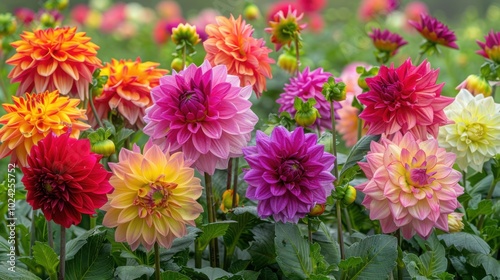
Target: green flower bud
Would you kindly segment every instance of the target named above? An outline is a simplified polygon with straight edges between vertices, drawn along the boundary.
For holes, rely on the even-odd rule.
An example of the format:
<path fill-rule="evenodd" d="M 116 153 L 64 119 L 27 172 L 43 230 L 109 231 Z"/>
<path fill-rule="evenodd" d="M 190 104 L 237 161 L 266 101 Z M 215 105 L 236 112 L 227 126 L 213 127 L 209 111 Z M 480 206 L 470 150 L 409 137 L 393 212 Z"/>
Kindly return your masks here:
<path fill-rule="evenodd" d="M 115 146 L 114 142 L 108 139 L 100 141 L 99 141 L 95 143 L 91 146 L 91 151 L 98 154 L 105 156 L 103 157 L 108 157 L 111 155 L 115 153 Z"/>
<path fill-rule="evenodd" d="M 17 23 L 15 18 L 12 14 L 8 13 L 4 13 L 6 14 L 0 14 L 0 37 L 5 36 L 11 35 L 12 34 L 16 31 L 17 27 Z"/>
<path fill-rule="evenodd" d="M 244 17 L 248 19 L 249 20 L 254 20 L 259 18 L 261 14 L 259 9 L 258 6 L 252 3 L 248 4 L 247 4 L 243 12 Z"/>
<path fill-rule="evenodd" d="M 355 201 L 356 197 L 356 190 L 353 186 L 349 185 L 348 185 L 345 191 L 344 197 L 342 199 L 342 203 L 347 206 L 348 205 L 352 204 Z"/>
<path fill-rule="evenodd" d="M 224 192 L 222 196 L 222 202 L 220 206 L 220 210 L 225 213 L 226 213 L 230 210 L 233 209 L 233 195 L 234 191 L 231 189 L 229 189 Z M 236 194 L 236 200 L 238 204 L 239 202 L 239 196 L 240 195 Z"/>
<path fill-rule="evenodd" d="M 326 206 L 326 204 L 315 204 L 311 209 L 310 213 L 309 211 L 309 216 L 315 217 L 319 216 L 324 213 Z"/>
<path fill-rule="evenodd" d="M 286 52 L 281 54 L 278 58 L 277 65 L 282 69 L 291 74 L 294 74 L 297 70 L 297 60 L 296 56 L 291 54 L 291 53 Z"/>
<path fill-rule="evenodd" d="M 181 58 L 177 57 L 173 59 L 171 63 L 171 69 L 172 69 L 178 72 L 182 70 L 183 70 L 183 62 Z"/>
<path fill-rule="evenodd" d="M 463 221 L 462 223 L 462 218 L 464 214 L 455 212 L 448 214 L 448 223 L 449 231 L 450 233 L 459 232 L 463 230 L 464 226 Z"/>
<path fill-rule="evenodd" d="M 488 80 L 480 76 L 474 75 L 469 75 L 461 84 L 456 87 L 457 90 L 464 89 L 468 90 L 471 93 L 475 96 L 475 95 L 482 94 L 486 97 L 491 96 L 492 90 L 492 86 L 490 85 Z"/>
<path fill-rule="evenodd" d="M 316 119 L 319 117 L 321 117 L 318 110 L 313 106 L 316 104 L 316 100 L 312 98 L 308 99 L 308 101 L 304 102 L 297 96 L 294 101 L 294 107 L 297 111 L 295 114 L 294 119 L 298 125 L 304 127 L 308 127 L 315 123 Z"/>
<path fill-rule="evenodd" d="M 181 45 L 183 44 L 193 46 L 200 42 L 201 40 L 197 32 L 196 31 L 196 27 L 191 25 L 187 23 L 185 24 L 181 23 L 176 27 L 172 29 L 172 42 L 177 45 Z"/>
<path fill-rule="evenodd" d="M 366 68 L 360 66 L 356 68 L 357 73 L 362 75 L 358 78 L 358 86 L 363 89 L 364 92 L 369 91 L 369 88 L 366 82 L 366 78 L 368 78 L 376 76 L 378 74 L 379 68 L 377 67 L 373 67 L 369 70 L 367 72 Z"/>
<path fill-rule="evenodd" d="M 323 84 L 322 94 L 325 96 L 326 100 L 330 101 L 341 101 L 346 99 L 346 87 L 345 83 L 341 82 L 336 82 L 334 78 L 330 77 L 327 82 Z"/>

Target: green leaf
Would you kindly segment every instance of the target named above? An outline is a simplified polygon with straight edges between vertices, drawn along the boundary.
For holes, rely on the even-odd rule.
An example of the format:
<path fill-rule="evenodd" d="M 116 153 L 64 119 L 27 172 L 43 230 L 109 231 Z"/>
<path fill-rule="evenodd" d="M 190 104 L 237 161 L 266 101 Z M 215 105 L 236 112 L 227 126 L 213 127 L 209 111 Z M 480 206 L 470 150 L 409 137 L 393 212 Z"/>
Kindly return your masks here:
<path fill-rule="evenodd" d="M 310 250 L 308 242 L 304 238 L 295 224 L 291 224 L 275 223 L 275 248 L 277 256 L 276 260 L 284 274 L 289 279 L 306 279 L 312 274 L 313 270 L 310 254 Z"/>
<path fill-rule="evenodd" d="M 264 267 L 266 268 L 262 269 L 258 278 L 258 280 L 277 280 L 279 279 L 277 274 L 270 269 L 269 267 Z"/>
<path fill-rule="evenodd" d="M 276 263 L 276 255 L 274 245 L 275 228 L 273 224 L 260 224 L 251 230 L 254 236 L 254 241 L 248 250 L 248 251 L 252 258 L 252 261 L 257 271 L 269 265 Z"/>
<path fill-rule="evenodd" d="M 114 262 L 111 253 L 111 244 L 105 244 L 106 236 L 106 231 L 102 231 L 94 234 L 89 237 L 86 243 L 70 261 L 66 261 L 66 268 L 65 279 L 69 280 L 96 279 L 97 276 L 100 279 L 113 279 L 113 274 Z"/>
<path fill-rule="evenodd" d="M 467 256 L 467 262 L 473 266 L 476 267 L 483 266 L 484 269 L 487 275 L 498 276 L 500 276 L 500 262 L 494 258 L 488 255 L 476 253 Z"/>
<path fill-rule="evenodd" d="M 237 272 L 245 270 L 251 262 L 251 260 L 237 260 L 233 262 L 232 261 L 231 265 L 228 270 L 231 273 L 237 273 Z"/>
<path fill-rule="evenodd" d="M 423 274 L 421 270 L 423 266 L 421 259 L 416 255 L 412 253 L 408 253 L 407 255 L 406 252 L 404 258 L 403 256 L 403 261 L 405 265 L 409 275 L 413 278 L 421 277 Z"/>
<path fill-rule="evenodd" d="M 134 280 L 140 278 L 144 275 L 148 277 L 152 276 L 155 270 L 153 267 L 142 265 L 137 265 L 135 266 L 121 266 L 117 267 L 115 273 L 115 277 L 116 277 L 121 280 Z"/>
<path fill-rule="evenodd" d="M 351 150 L 347 157 L 346 163 L 343 166 L 339 174 L 339 181 L 342 181 L 344 174 L 352 168 L 357 167 L 357 163 L 363 159 L 363 158 L 370 149 L 370 145 L 372 141 L 377 141 L 380 139 L 380 135 L 366 135 L 359 140 L 354 146 Z"/>
<path fill-rule="evenodd" d="M 238 223 L 235 221 L 223 221 L 219 222 L 216 222 L 202 225 L 200 228 L 203 232 L 199 235 L 198 240 L 199 243 L 200 241 L 200 250 L 204 250 L 208 245 L 210 241 L 211 240 L 220 236 L 224 235 L 229 227 L 231 223 Z"/>
<path fill-rule="evenodd" d="M 36 263 L 44 267 L 49 275 L 56 274 L 56 270 L 59 263 L 59 257 L 50 246 L 39 241 L 35 241 L 35 245 L 33 247 L 33 255 Z"/>
<path fill-rule="evenodd" d="M 445 248 L 440 244 L 435 235 L 432 235 L 427 242 L 427 244 L 431 243 L 431 249 L 423 254 L 419 257 L 422 262 L 423 268 L 425 272 L 424 276 L 430 277 L 430 276 L 439 274 L 446 271 L 448 263 L 445 254 Z"/>
<path fill-rule="evenodd" d="M 364 260 L 360 257 L 350 257 L 346 259 L 339 262 L 338 267 L 342 269 L 343 270 L 347 270 L 355 268 L 359 265 L 360 265 L 364 263 Z"/>
<path fill-rule="evenodd" d="M 461 251 L 465 250 L 471 253 L 489 254 L 490 250 L 490 246 L 482 239 L 478 236 L 469 233 L 463 232 L 457 232 L 459 233 L 444 234 L 437 236 L 440 240 L 445 242 L 446 246 L 449 247 L 454 246 L 457 250 Z"/>
<path fill-rule="evenodd" d="M 178 272 L 172 271 L 165 271 L 160 274 L 160 279 L 163 280 L 190 280 L 190 278 L 189 277 Z"/>
<path fill-rule="evenodd" d="M 213 280 L 227 276 L 227 277 L 231 277 L 233 275 L 232 274 L 223 270 L 224 269 L 209 267 L 205 267 L 201 269 L 196 269 L 194 270 L 200 272 L 208 276 L 208 279 Z"/>
<path fill-rule="evenodd" d="M 235 275 L 239 275 L 243 277 L 243 279 L 248 280 L 257 280 L 259 277 L 261 273 L 260 271 L 242 270 L 235 274 Z"/>
<path fill-rule="evenodd" d="M 339 246 L 336 240 L 331 235 L 328 229 L 325 224 L 321 222 L 317 231 L 313 233 L 312 237 L 314 242 L 319 244 L 321 247 L 321 253 L 324 257 L 327 262 L 331 265 L 338 265 L 340 261 L 340 253 Z"/>
<path fill-rule="evenodd" d="M 101 233 L 101 227 L 96 227 L 73 239 L 72 239 L 66 243 L 66 255 L 65 260 L 68 261 L 73 259 L 74 257 L 79 251 L 87 242 L 90 236 Z"/>
<path fill-rule="evenodd" d="M 493 213 L 493 205 L 491 200 L 483 200 L 475 207 L 474 208 L 470 207 L 467 209 L 467 219 L 470 221 L 481 215 L 488 215 Z"/>
<path fill-rule="evenodd" d="M 385 279 L 395 266 L 398 253 L 397 250 L 397 240 L 395 237 L 386 235 L 374 235 L 366 238 L 354 244 L 346 250 L 346 258 L 353 257 L 361 257 L 364 262 L 356 267 L 347 271 L 348 279 Z"/>
<path fill-rule="evenodd" d="M 17 266 L 13 268 L 9 266 L 4 262 L 3 261 L 1 265 L 0 263 L 0 271 L 1 279 L 4 280 L 40 280 L 42 279 L 29 271 Z M 14 269 L 14 271 L 11 270 Z"/>

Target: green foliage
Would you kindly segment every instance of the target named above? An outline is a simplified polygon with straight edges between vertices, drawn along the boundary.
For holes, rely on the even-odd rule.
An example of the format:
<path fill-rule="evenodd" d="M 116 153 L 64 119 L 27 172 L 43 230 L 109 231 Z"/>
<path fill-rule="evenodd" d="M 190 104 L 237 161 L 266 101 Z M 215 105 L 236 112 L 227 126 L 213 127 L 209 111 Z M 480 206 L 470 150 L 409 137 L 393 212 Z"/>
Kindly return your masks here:
<path fill-rule="evenodd" d="M 272 264 L 276 263 L 276 252 L 274 246 L 275 226 L 272 224 L 259 224 L 251 230 L 254 236 L 254 241 L 250 247 L 249 247 L 248 251 L 252 258 L 252 262 L 254 266 L 258 271 Z"/>
<path fill-rule="evenodd" d="M 370 149 L 370 145 L 372 141 L 377 141 L 380 139 L 380 135 L 368 135 L 361 138 L 354 146 L 349 153 L 347 157 L 346 163 L 345 163 L 340 171 L 338 181 L 341 182 L 337 185 L 339 185 L 350 182 L 354 178 L 353 171 L 359 169 L 357 163 L 363 159 L 366 154 Z M 350 177 L 345 175 L 350 174 Z M 349 177 L 346 181 L 346 177 Z"/>
<path fill-rule="evenodd" d="M 311 258 L 309 245 L 300 232 L 297 225 L 291 224 L 275 223 L 275 232 L 276 236 L 274 240 L 276 253 L 276 260 L 285 275 L 288 279 L 307 279 L 313 272 L 313 264 Z"/>
<path fill-rule="evenodd" d="M 138 279 L 145 275 L 149 278 L 154 272 L 154 268 L 150 266 L 140 265 L 136 266 L 121 266 L 117 267 L 114 276 L 122 280 L 133 280 Z"/>
<path fill-rule="evenodd" d="M 439 243 L 439 241 L 435 235 L 431 235 L 431 236 L 425 243 L 426 251 L 422 255 L 418 256 L 412 253 L 408 253 L 404 255 L 403 261 L 409 274 L 412 278 L 439 279 L 443 279 L 438 275 L 445 273 L 448 265 L 447 260 L 445 254 L 445 249 L 443 245 Z M 447 277 L 446 275 L 443 276 Z"/>
<path fill-rule="evenodd" d="M 454 247 L 460 251 L 465 251 L 473 253 L 490 254 L 490 248 L 488 244 L 482 239 L 479 236 L 464 232 L 459 232 L 455 233 L 439 235 L 438 238 L 442 241 L 449 247 Z"/>
<path fill-rule="evenodd" d="M 58 256 L 51 247 L 46 244 L 36 241 L 33 247 L 33 255 L 36 263 L 44 267 L 49 275 L 55 275 L 57 271 L 57 268 L 59 264 L 59 260 Z"/>
<path fill-rule="evenodd" d="M 386 279 L 388 275 L 396 265 L 397 253 L 397 240 L 395 237 L 386 235 L 374 235 L 355 243 L 346 250 L 346 259 L 355 258 L 362 258 L 362 263 L 358 259 L 348 261 L 342 264 L 345 268 L 344 272 L 346 275 L 347 279 Z M 353 266 L 346 266 L 351 264 Z"/>
<path fill-rule="evenodd" d="M 212 239 L 219 237 L 225 234 L 231 223 L 238 223 L 235 221 L 222 221 L 220 222 L 216 222 L 200 226 L 202 233 L 198 236 L 197 241 L 199 244 L 201 250 L 204 250 Z"/>

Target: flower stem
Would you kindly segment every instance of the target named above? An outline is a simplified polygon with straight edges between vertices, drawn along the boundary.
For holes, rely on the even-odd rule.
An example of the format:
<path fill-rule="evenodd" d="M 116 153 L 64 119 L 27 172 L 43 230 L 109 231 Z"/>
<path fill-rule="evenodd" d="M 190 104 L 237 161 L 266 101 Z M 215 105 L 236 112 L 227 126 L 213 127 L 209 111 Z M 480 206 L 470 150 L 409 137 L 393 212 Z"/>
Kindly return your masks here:
<path fill-rule="evenodd" d="M 212 184 L 212 176 L 205 172 L 205 185 L 207 204 L 208 220 L 210 224 L 216 222 L 216 212 L 214 203 L 215 203 L 213 195 Z M 209 245 L 210 259 L 210 263 L 211 267 L 218 267 L 219 265 L 218 246 L 218 242 L 216 238 L 215 238 L 210 241 Z"/>
<path fill-rule="evenodd" d="M 35 231 L 36 225 L 36 219 L 37 211 L 39 210 L 32 210 L 31 225 L 30 244 L 30 248 L 29 253 L 30 251 L 30 256 L 33 256 L 33 248 L 36 238 L 36 229 Z"/>
<path fill-rule="evenodd" d="M 346 226 L 348 231 L 351 236 L 353 232 L 352 231 L 352 227 L 349 213 L 347 209 L 348 208 L 343 208 L 344 216 L 345 216 Z"/>
<path fill-rule="evenodd" d="M 185 69 L 186 63 L 186 55 L 187 51 L 186 49 L 186 45 L 185 42 L 182 50 L 182 69 Z"/>
<path fill-rule="evenodd" d="M 90 228 L 91 229 L 92 229 L 96 227 L 96 223 L 97 217 L 96 217 L 93 215 L 88 216 L 90 217 L 90 222 L 89 220 Z"/>
<path fill-rule="evenodd" d="M 231 189 L 232 177 L 232 166 L 233 158 L 230 158 L 228 162 L 227 174 L 226 189 L 226 190 L 230 190 Z"/>
<path fill-rule="evenodd" d="M 59 280 L 64 280 L 65 278 L 65 260 L 66 252 L 65 248 L 66 244 L 66 229 L 65 227 L 61 225 L 60 236 L 60 254 L 59 273 Z"/>
<path fill-rule="evenodd" d="M 492 181 L 488 192 L 486 198 L 486 200 L 490 200 L 492 198 L 494 190 L 496 185 L 499 180 L 495 180 L 495 178 L 492 178 Z M 484 214 L 480 216 L 479 221 L 477 225 L 477 229 L 480 230 L 481 230 L 484 224 L 485 219 L 485 215 Z"/>
<path fill-rule="evenodd" d="M 339 200 L 337 200 L 336 205 L 337 222 L 338 232 L 338 241 L 340 249 L 341 259 L 342 260 L 346 259 L 345 258 L 345 254 L 343 236 L 342 224 L 341 213 L 341 201 Z"/>
<path fill-rule="evenodd" d="M 463 188 L 466 189 L 467 178 L 467 174 L 466 170 L 463 170 L 462 173 L 462 180 Z"/>
<path fill-rule="evenodd" d="M 155 260 L 155 280 L 160 280 L 160 251 L 159 247 L 158 242 L 155 242 L 154 246 Z"/>
<path fill-rule="evenodd" d="M 48 243 L 51 248 L 54 248 L 53 239 L 53 233 L 52 226 L 52 222 L 48 220 L 46 220 L 47 226 L 47 231 Z"/>
<path fill-rule="evenodd" d="M 98 114 L 97 115 L 97 111 L 93 102 L 92 94 L 90 91 L 89 96 L 89 102 L 93 113 L 95 118 L 98 123 L 99 127 L 104 127 L 104 126 Z"/>
<path fill-rule="evenodd" d="M 296 57 L 296 64 L 297 62 L 296 69 L 296 76 L 298 76 L 300 72 L 299 65 L 300 67 L 300 56 L 299 41 L 299 37 L 297 36 L 295 36 L 295 41 Z"/>
<path fill-rule="evenodd" d="M 363 126 L 361 118 L 359 118 L 359 113 L 358 115 L 358 119 L 357 123 L 358 121 L 357 132 L 357 140 L 355 141 L 359 141 L 361 139 L 362 135 L 362 126 Z"/>
<path fill-rule="evenodd" d="M 200 245 L 199 239 L 197 238 L 196 237 L 194 244 L 195 242 L 195 268 L 201 268 L 202 264 L 202 258 L 203 250 L 201 250 Z"/>
<path fill-rule="evenodd" d="M 239 162 L 239 158 L 235 158 L 234 161 L 233 188 L 233 192 L 232 207 L 233 209 L 237 207 L 238 207 L 237 191 L 238 187 L 238 174 Z"/>
<path fill-rule="evenodd" d="M 415 61 L 415 65 L 418 65 L 423 57 L 424 52 L 420 52 L 418 55 L 416 60 Z"/>
<path fill-rule="evenodd" d="M 401 246 L 402 244 L 402 238 L 401 229 L 399 229 L 396 233 L 397 240 L 398 244 L 398 250 L 397 269 L 397 274 L 398 280 L 403 280 L 403 272 L 404 266 L 402 250 Z"/>
<path fill-rule="evenodd" d="M 307 221 L 309 222 L 307 223 L 308 229 L 308 240 L 310 245 L 312 245 L 312 230 L 311 221 L 311 217 L 308 217 Z"/>
<path fill-rule="evenodd" d="M 332 100 L 330 103 L 331 107 L 330 109 L 331 113 L 331 117 L 332 127 L 331 131 L 332 135 L 332 147 L 333 153 L 335 157 L 334 166 L 334 175 L 336 180 L 338 180 L 338 174 L 337 155 L 337 146 L 335 120 L 334 107 L 334 103 Z"/>

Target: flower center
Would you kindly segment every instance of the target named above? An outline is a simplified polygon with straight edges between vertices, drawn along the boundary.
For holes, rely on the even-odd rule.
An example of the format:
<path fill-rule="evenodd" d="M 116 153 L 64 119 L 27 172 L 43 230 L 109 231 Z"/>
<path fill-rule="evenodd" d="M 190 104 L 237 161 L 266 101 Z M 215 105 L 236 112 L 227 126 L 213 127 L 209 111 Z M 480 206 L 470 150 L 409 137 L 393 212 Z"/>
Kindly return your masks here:
<path fill-rule="evenodd" d="M 473 141 L 477 141 L 483 138 L 484 132 L 484 128 L 481 124 L 477 123 L 473 123 L 473 124 L 467 126 L 465 130 L 467 137 L 465 140 L 467 144 L 470 144 L 472 140 Z"/>
<path fill-rule="evenodd" d="M 410 170 L 409 183 L 413 186 L 418 187 L 422 187 L 428 185 L 434 181 L 434 178 L 432 178 L 433 173 L 431 174 L 427 174 L 427 169 L 425 168 L 415 168 Z"/>
<path fill-rule="evenodd" d="M 45 183 L 44 186 L 45 190 L 50 193 L 51 191 L 52 193 L 53 188 L 51 184 L 49 183 Z"/>
<path fill-rule="evenodd" d="M 303 175 L 304 174 L 304 170 L 300 162 L 296 160 L 287 160 L 281 164 L 278 171 L 280 175 L 280 178 L 283 182 L 288 183 L 299 181 Z"/>
<path fill-rule="evenodd" d="M 194 90 L 189 90 L 181 94 L 179 99 L 180 103 L 179 104 L 179 108 L 183 115 L 184 115 L 187 122 L 195 122 L 204 120 L 207 114 L 207 108 L 206 104 L 207 100 L 205 94 L 198 89 L 192 89 Z"/>
<path fill-rule="evenodd" d="M 137 196 L 133 204 L 138 206 L 139 216 L 143 218 L 154 213 L 156 211 L 158 211 L 168 207 L 168 201 L 173 189 L 177 187 L 176 183 L 161 182 L 157 181 L 141 188 L 137 192 Z"/>

